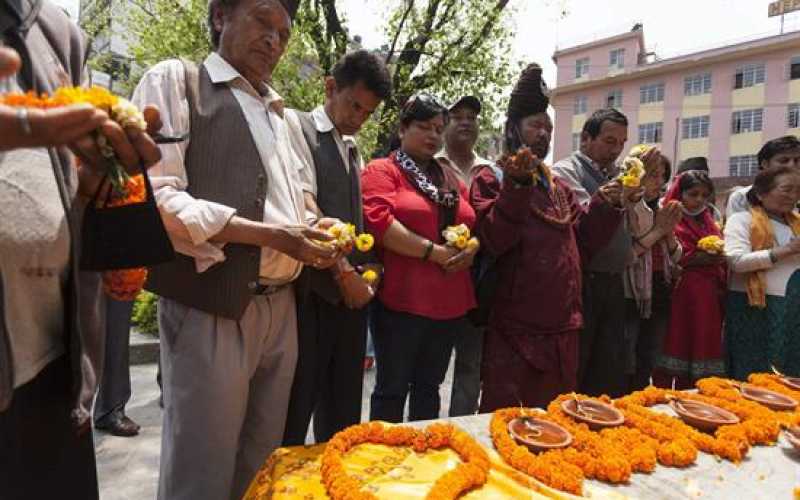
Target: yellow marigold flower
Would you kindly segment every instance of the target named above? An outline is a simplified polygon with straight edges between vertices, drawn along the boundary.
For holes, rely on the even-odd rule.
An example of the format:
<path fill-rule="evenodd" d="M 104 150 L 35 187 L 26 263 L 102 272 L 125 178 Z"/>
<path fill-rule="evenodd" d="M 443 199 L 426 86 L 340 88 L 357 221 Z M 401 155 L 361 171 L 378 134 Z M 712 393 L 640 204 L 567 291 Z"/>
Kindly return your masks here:
<path fill-rule="evenodd" d="M 363 274 L 362 272 L 362 277 L 369 285 L 373 285 L 377 280 L 378 276 L 376 272 L 372 270 L 366 270 Z"/>
<path fill-rule="evenodd" d="M 355 244 L 358 250 L 362 252 L 367 252 L 373 248 L 374 242 L 374 237 L 370 234 L 364 233 L 359 235 L 356 239 Z"/>
<path fill-rule="evenodd" d="M 621 178 L 623 186 L 633 188 L 639 187 L 641 183 L 639 177 L 634 176 L 626 174 Z"/>
<path fill-rule="evenodd" d="M 461 250 L 465 249 L 467 246 L 468 242 L 468 238 L 462 235 L 457 238 L 457 239 L 455 243 L 455 247 Z"/>
<path fill-rule="evenodd" d="M 480 244 L 479 240 L 477 238 L 473 237 L 468 240 L 467 244 L 467 248 L 471 250 L 475 250 L 475 249 L 479 248 Z"/>
<path fill-rule="evenodd" d="M 724 252 L 724 240 L 715 235 L 711 235 L 700 239 L 697 244 L 698 248 L 708 253 L 715 254 L 720 254 Z"/>

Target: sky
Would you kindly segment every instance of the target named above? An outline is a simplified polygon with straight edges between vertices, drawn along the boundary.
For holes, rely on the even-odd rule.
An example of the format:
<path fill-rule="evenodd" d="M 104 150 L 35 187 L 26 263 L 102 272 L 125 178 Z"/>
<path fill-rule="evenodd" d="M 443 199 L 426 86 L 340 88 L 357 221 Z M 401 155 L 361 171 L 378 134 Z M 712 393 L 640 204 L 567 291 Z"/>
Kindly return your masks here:
<path fill-rule="evenodd" d="M 556 47 L 568 47 L 628 31 L 637 22 L 643 23 L 646 47 L 662 57 L 678 55 L 729 44 L 747 37 L 767 36 L 780 33 L 780 18 L 767 18 L 768 0 L 511 0 L 509 5 L 517 11 L 514 44 L 516 57 L 525 62 L 537 62 L 543 67 L 545 80 L 554 84 L 556 67 L 552 61 L 552 55 Z M 352 34 L 361 36 L 366 48 L 374 48 L 386 43 L 382 29 L 374 28 L 384 25 L 387 0 L 340 0 Z M 786 31 L 800 29 L 800 12 L 786 15 Z"/>

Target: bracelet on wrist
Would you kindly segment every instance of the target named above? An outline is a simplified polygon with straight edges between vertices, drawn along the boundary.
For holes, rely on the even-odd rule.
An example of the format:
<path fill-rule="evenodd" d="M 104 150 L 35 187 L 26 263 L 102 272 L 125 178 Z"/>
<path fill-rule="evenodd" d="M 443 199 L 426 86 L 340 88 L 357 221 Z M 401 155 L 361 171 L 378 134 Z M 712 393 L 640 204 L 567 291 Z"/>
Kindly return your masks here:
<path fill-rule="evenodd" d="M 778 258 L 775 254 L 774 249 L 770 249 L 768 253 L 770 260 L 773 263 L 771 264 L 775 264 L 778 262 Z"/>
<path fill-rule="evenodd" d="M 424 261 L 428 261 L 432 253 L 434 247 L 434 243 L 430 240 L 426 240 L 426 244 L 425 251 L 422 257 L 423 262 Z"/>

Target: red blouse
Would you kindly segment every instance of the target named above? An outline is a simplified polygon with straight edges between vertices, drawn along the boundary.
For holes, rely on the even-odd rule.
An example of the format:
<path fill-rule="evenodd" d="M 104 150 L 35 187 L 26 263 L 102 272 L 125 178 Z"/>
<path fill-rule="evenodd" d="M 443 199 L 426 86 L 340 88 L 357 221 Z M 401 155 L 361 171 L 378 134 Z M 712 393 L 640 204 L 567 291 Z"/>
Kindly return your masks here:
<path fill-rule="evenodd" d="M 402 256 L 382 247 L 380 243 L 394 219 L 416 234 L 435 242 L 442 242 L 438 227 L 438 206 L 419 192 L 408 180 L 391 157 L 374 160 L 368 164 L 361 176 L 365 225 L 375 238 L 377 248 L 384 267 L 384 274 L 378 296 L 385 306 L 392 310 L 413 314 L 433 319 L 453 319 L 463 316 L 476 305 L 471 278 L 468 270 L 447 275 L 438 264 L 418 258 Z M 460 199 L 455 224 L 463 223 L 472 229 L 475 222 L 475 213 L 469 204 L 467 187 L 459 180 Z"/>

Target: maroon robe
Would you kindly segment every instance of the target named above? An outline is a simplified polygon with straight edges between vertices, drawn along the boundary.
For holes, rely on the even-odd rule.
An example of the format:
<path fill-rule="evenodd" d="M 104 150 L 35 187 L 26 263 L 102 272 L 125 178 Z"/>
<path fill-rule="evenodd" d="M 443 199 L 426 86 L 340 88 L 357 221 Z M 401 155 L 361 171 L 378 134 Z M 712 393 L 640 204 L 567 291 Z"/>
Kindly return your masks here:
<path fill-rule="evenodd" d="M 622 213 L 595 194 L 586 210 L 579 206 L 571 189 L 559 178 L 552 179 L 564 193 L 573 213 L 572 224 L 556 225 L 538 216 L 531 207 L 555 217 L 557 213 L 546 189 L 542 186 L 516 187 L 508 180 L 500 183 L 490 167 L 485 167 L 474 177 L 469 199 L 477 215 L 476 228 L 484 250 L 497 257 L 498 282 L 484 347 L 482 366 L 483 392 L 479 411 L 486 412 L 509 406 L 543 407 L 559 394 L 575 390 L 578 364 L 579 331 L 583 324 L 582 311 L 581 256 L 585 260 L 609 242 L 622 218 Z"/>

